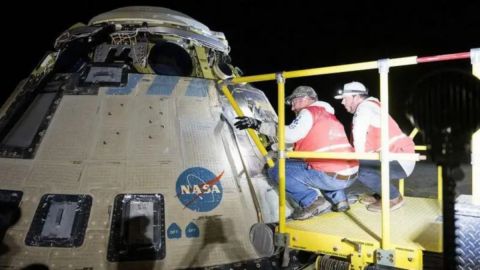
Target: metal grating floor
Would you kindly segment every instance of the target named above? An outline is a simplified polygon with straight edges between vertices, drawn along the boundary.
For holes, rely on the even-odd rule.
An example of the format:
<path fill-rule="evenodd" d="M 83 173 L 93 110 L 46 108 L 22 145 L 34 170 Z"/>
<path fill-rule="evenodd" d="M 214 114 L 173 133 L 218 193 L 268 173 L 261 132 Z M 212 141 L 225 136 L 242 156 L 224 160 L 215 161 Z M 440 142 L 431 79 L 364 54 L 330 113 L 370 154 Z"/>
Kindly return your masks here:
<path fill-rule="evenodd" d="M 442 252 L 442 228 L 441 209 L 436 199 L 405 197 L 405 202 L 404 206 L 397 210 L 391 212 L 391 241 L 393 245 L 435 252 Z M 307 231 L 359 240 L 366 242 L 381 242 L 381 213 L 377 213 L 368 211 L 365 206 L 357 202 L 351 206 L 350 210 L 344 213 L 339 213 L 331 212 L 303 221 L 287 221 L 286 227 L 288 231 L 296 230 L 301 231 Z"/>

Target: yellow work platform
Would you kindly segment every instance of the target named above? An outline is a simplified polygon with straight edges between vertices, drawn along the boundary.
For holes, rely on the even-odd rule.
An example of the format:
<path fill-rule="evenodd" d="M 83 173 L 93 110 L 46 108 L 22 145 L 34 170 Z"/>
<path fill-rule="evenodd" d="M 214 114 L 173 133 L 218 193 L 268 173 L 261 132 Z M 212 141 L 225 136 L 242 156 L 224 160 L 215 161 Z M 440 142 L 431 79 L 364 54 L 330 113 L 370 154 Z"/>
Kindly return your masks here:
<path fill-rule="evenodd" d="M 332 255 L 351 259 L 357 256 L 360 264 L 378 262 L 379 258 L 375 251 L 380 248 L 381 238 L 381 213 L 371 212 L 367 210 L 365 206 L 357 202 L 351 205 L 350 211 L 341 213 L 331 212 L 303 221 L 287 221 L 285 231 L 288 236 L 288 244 L 290 248 L 306 250 L 328 255 Z M 391 212 L 391 249 L 396 262 L 395 266 L 409 269 L 413 269 L 422 264 L 422 251 L 442 252 L 442 226 L 441 207 L 436 199 L 405 197 L 405 203 L 403 207 Z"/>

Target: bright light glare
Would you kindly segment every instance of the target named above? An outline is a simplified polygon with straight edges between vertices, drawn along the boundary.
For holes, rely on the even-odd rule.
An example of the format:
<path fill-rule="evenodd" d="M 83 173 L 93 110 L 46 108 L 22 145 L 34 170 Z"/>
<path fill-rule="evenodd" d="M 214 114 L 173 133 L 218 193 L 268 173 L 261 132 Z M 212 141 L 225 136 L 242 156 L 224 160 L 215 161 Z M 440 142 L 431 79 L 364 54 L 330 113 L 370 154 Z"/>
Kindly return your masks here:
<path fill-rule="evenodd" d="M 480 48 L 474 48 L 476 49 L 471 49 L 470 54 L 472 66 L 472 72 L 475 77 L 477 77 L 477 79 L 480 79 Z"/>

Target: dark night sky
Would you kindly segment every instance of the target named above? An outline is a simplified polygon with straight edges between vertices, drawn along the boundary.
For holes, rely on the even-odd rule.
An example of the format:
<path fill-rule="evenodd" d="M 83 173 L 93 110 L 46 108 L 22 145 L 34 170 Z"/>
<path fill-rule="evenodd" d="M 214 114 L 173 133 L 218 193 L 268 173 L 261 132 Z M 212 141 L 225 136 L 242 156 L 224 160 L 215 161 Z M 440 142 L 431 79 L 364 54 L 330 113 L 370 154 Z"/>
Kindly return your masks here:
<path fill-rule="evenodd" d="M 89 0 L 77 4 L 67 1 L 56 4 L 38 0 L 25 11 L 25 3 L 21 1 L 12 4 L 11 12 L 21 14 L 19 19 L 12 21 L 2 17 L 4 50 L 4 68 L 10 66 L 10 70 L 3 80 L 1 100 L 5 99 L 20 79 L 27 76 L 48 49 L 52 49 L 55 38 L 64 30 L 76 22 L 86 22 L 95 15 L 118 7 L 133 5 L 157 5 L 183 12 L 208 26 L 211 30 L 223 32 L 229 41 L 233 63 L 249 75 L 357 62 L 416 55 L 420 56 L 467 51 L 471 48 L 480 47 L 480 1 L 471 1 L 467 4 L 455 4 L 444 1 L 426 1 L 431 3 L 405 5 L 404 1 L 377 4 L 372 1 L 289 1 L 303 4 L 265 3 L 261 1 L 170 1 L 118 1 L 104 2 Z M 313 79 L 296 79 L 287 81 L 287 93 L 299 84 L 310 84 L 318 91 L 321 98 L 329 101 L 335 88 L 350 80 L 363 80 L 375 93 L 378 83 L 377 71 L 342 74 L 341 75 L 317 77 Z M 413 81 L 417 78 L 415 72 L 423 70 L 411 67 L 409 71 L 391 71 L 391 85 L 406 88 L 405 81 Z M 263 83 L 255 85 L 265 90 L 270 97 L 275 98 L 275 87 L 273 83 Z M 469 69 L 469 61 L 464 61 L 462 68 Z M 400 88 L 397 92 L 407 92 Z"/>

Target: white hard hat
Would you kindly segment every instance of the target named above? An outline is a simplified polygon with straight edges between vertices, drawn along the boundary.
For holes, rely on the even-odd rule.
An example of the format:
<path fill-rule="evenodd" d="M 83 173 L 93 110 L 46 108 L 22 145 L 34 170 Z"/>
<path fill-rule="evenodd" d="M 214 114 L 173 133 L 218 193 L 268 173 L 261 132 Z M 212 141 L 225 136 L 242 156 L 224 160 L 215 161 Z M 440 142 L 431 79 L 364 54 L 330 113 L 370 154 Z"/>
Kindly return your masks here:
<path fill-rule="evenodd" d="M 333 98 L 338 99 L 343 99 L 343 97 L 350 95 L 359 95 L 363 94 L 366 95 L 368 94 L 368 90 L 362 83 L 355 81 L 352 82 L 344 84 L 343 89 L 338 90 L 338 94 Z"/>

